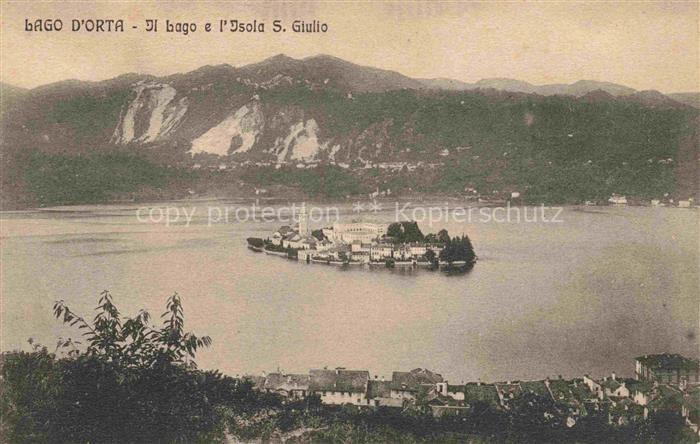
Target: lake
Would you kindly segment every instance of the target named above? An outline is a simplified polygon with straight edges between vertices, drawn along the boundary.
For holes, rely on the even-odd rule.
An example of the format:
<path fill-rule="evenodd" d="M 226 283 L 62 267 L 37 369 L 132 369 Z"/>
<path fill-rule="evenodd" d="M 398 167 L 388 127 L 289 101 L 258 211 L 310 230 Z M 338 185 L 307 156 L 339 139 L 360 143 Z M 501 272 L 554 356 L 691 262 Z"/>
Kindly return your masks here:
<path fill-rule="evenodd" d="M 633 375 L 635 355 L 670 351 L 697 357 L 700 292 L 698 274 L 698 211 L 694 209 L 635 207 L 570 207 L 563 210 L 560 223 L 495 223 L 444 221 L 420 227 L 426 232 L 447 228 L 452 235 L 466 232 L 471 237 L 480 261 L 467 275 L 447 276 L 439 272 L 309 265 L 249 251 L 244 240 L 250 236 L 265 237 L 281 224 L 276 221 L 210 223 L 207 206 L 231 206 L 237 202 L 203 201 L 151 205 L 196 208 L 191 223 L 152 223 L 136 217 L 139 205 L 85 206 L 0 214 L 1 238 L 2 350 L 26 348 L 29 336 L 53 349 L 58 337 L 79 336 L 52 317 L 53 301 L 63 299 L 74 310 L 90 317 L 102 290 L 109 289 L 122 313 L 133 315 L 142 307 L 158 318 L 168 296 L 177 291 L 184 299 L 186 329 L 213 337 L 213 347 L 200 353 L 196 362 L 203 368 L 216 368 L 231 375 L 276 370 L 304 372 L 311 368 L 343 366 L 389 377 L 392 371 L 424 367 L 440 372 L 451 381 L 499 380 L 610 374 Z M 343 222 L 358 217 L 350 203 L 337 204 Z M 392 221 L 395 216 L 393 204 L 371 215 L 373 219 Z"/>

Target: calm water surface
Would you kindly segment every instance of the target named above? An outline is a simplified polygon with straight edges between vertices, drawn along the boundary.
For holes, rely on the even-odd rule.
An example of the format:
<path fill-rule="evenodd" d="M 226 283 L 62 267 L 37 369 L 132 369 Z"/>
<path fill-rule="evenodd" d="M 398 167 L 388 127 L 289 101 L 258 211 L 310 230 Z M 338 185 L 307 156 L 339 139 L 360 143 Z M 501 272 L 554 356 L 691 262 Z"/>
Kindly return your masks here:
<path fill-rule="evenodd" d="M 159 316 L 166 298 L 176 290 L 184 298 L 187 328 L 213 337 L 214 346 L 198 355 L 199 367 L 216 368 L 230 374 L 268 370 L 300 371 L 325 366 L 369 369 L 371 373 L 389 376 L 392 370 L 426 367 L 441 372 L 452 381 L 521 379 L 608 373 L 631 374 L 635 355 L 666 351 L 697 355 L 699 291 L 698 274 L 698 211 L 667 208 L 567 208 L 560 217 L 564 223 L 446 223 L 420 227 L 426 232 L 446 228 L 453 234 L 468 232 L 481 260 L 467 276 L 446 276 L 436 272 L 352 269 L 302 264 L 246 250 L 245 237 L 268 235 L 279 223 L 225 223 L 207 226 L 207 204 L 230 205 L 225 202 L 199 203 L 191 226 L 141 223 L 135 217 L 136 206 L 65 207 L 48 211 L 6 213 L 0 214 L 2 316 L 1 349 L 27 348 L 27 337 L 53 347 L 57 337 L 78 336 L 52 318 L 52 302 L 62 298 L 75 310 L 90 316 L 102 289 L 110 289 L 123 313 L 134 314 L 142 307 Z M 341 204 L 343 219 L 353 219 L 350 205 Z M 395 216 L 392 210 L 375 216 L 388 222 Z"/>

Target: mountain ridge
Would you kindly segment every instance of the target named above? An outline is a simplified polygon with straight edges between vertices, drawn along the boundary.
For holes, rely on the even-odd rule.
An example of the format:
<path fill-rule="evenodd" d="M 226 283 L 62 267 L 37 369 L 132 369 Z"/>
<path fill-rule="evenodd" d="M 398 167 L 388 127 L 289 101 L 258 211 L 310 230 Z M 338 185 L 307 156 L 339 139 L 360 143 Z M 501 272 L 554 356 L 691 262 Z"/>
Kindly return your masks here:
<path fill-rule="evenodd" d="M 130 73 L 100 82 L 63 81 L 22 92 L 4 108 L 0 122 L 0 154 L 4 163 L 3 190 L 14 189 L 19 196 L 33 188 L 24 181 L 32 156 L 87 156 L 129 151 L 166 167 L 189 168 L 246 165 L 274 168 L 311 168 L 318 165 L 334 165 L 358 177 L 383 165 L 366 183 L 385 182 L 394 188 L 456 192 L 469 188 L 497 190 L 530 188 L 528 195 L 545 200 L 599 199 L 612 192 L 649 197 L 667 193 L 696 194 L 692 179 L 697 176 L 697 142 L 698 110 L 652 90 L 617 96 L 599 87 L 580 95 L 546 95 L 497 89 L 492 86 L 510 87 L 509 78 L 481 82 L 479 89 L 429 88 L 421 82 L 392 71 L 366 67 L 326 55 L 297 59 L 281 55 L 238 68 L 227 64 L 204 66 L 190 72 L 159 76 Z M 579 177 L 576 187 L 561 188 L 570 177 Z M 577 86 L 581 91 L 599 84 L 585 81 Z M 529 88 L 524 81 L 512 87 Z"/>
<path fill-rule="evenodd" d="M 557 83 L 536 85 L 526 81 L 505 77 L 483 78 L 473 83 L 451 78 L 412 78 L 396 71 L 356 64 L 328 54 L 319 54 L 298 59 L 293 58 L 281 53 L 260 61 L 237 67 L 227 63 L 203 66 L 187 72 L 158 76 L 141 73 L 126 73 L 110 79 L 95 81 L 68 79 L 30 88 L 22 88 L 7 84 L 7 86 L 27 92 L 71 84 L 99 84 L 103 82 L 119 81 L 123 77 L 158 78 L 169 78 L 194 74 L 202 70 L 213 69 L 252 74 L 257 70 L 262 71 L 269 70 L 277 72 L 289 70 L 296 74 L 323 66 L 336 64 L 348 69 L 361 69 L 378 77 L 383 76 L 389 77 L 381 80 L 381 84 L 359 88 L 356 82 L 348 82 L 347 86 L 352 92 L 379 91 L 407 88 L 420 89 L 439 89 L 460 91 L 479 89 L 494 89 L 513 92 L 533 93 L 543 95 L 570 95 L 579 97 L 596 90 L 603 90 L 615 96 L 629 95 L 639 91 L 625 85 L 604 81 L 582 79 L 569 84 Z M 698 102 L 693 95 L 700 95 L 700 92 L 663 94 L 679 102 L 698 107 Z"/>

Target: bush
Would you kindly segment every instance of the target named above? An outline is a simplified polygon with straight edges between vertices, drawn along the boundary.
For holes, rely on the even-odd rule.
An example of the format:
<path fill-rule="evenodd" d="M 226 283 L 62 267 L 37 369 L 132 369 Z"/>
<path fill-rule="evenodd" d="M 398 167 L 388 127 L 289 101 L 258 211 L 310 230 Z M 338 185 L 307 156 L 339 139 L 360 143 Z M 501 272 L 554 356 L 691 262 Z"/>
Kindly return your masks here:
<path fill-rule="evenodd" d="M 148 312 L 142 311 L 132 318 L 123 318 L 108 293 L 104 292 L 100 299 L 97 315 L 91 323 L 70 310 L 62 301 L 55 304 L 54 313 L 57 318 L 83 331 L 86 346 L 84 350 L 74 349 L 60 357 L 38 346 L 31 352 L 12 352 L 3 354 L 2 379 L 2 401 L 3 433 L 10 442 L 190 442 L 223 440 L 227 419 L 234 412 L 257 407 L 275 401 L 260 397 L 249 382 L 237 380 L 212 371 L 200 371 L 193 360 L 197 350 L 212 344 L 209 337 L 200 337 L 185 331 L 182 304 L 177 294 L 169 298 L 160 328 L 152 326 Z M 56 350 L 82 344 L 69 340 L 60 343 Z"/>

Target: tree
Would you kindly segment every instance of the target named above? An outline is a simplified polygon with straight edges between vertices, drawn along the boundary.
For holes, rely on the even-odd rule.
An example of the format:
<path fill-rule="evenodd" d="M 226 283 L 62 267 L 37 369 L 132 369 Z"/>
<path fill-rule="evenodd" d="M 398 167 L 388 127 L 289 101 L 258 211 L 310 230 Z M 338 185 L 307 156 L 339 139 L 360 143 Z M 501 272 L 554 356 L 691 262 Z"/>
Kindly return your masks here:
<path fill-rule="evenodd" d="M 471 242 L 468 236 L 464 235 L 460 237 L 455 237 L 450 240 L 440 252 L 440 260 L 451 264 L 455 262 L 465 262 L 466 265 L 473 265 L 476 260 L 476 256 Z"/>
<path fill-rule="evenodd" d="M 653 432 L 653 436 L 660 442 L 683 442 L 682 438 L 685 425 L 685 419 L 677 412 L 664 409 L 661 409 L 650 414 L 649 419 L 650 428 Z"/>
<path fill-rule="evenodd" d="M 2 370 L 0 406 L 0 415 L 1 420 L 0 434 L 9 442 L 44 442 L 49 441 L 48 429 L 44 425 L 51 422 L 56 408 L 56 398 L 61 378 L 60 370 L 53 353 L 49 353 L 47 348 L 32 343 L 30 338 L 29 343 L 34 347 L 32 352 L 15 352 L 2 354 Z"/>
<path fill-rule="evenodd" d="M 73 312 L 63 301 L 57 301 L 54 305 L 54 316 L 65 323 L 84 331 L 88 346 L 86 352 L 87 356 L 98 356 L 110 362 L 115 362 L 128 368 L 133 367 L 147 368 L 169 364 L 187 364 L 196 368 L 195 362 L 187 360 L 194 357 L 199 348 L 211 346 L 211 338 L 207 336 L 199 337 L 184 331 L 184 314 L 180 296 L 176 293 L 168 299 L 165 312 L 161 316 L 163 320 L 161 329 L 150 325 L 150 314 L 142 309 L 135 317 L 122 320 L 120 312 L 113 303 L 111 295 L 107 290 L 100 295 L 97 315 L 91 325 L 82 317 Z"/>
<path fill-rule="evenodd" d="M 263 248 L 265 244 L 264 240 L 260 238 L 249 237 L 247 240 L 248 244 L 253 247 L 258 248 Z"/>
<path fill-rule="evenodd" d="M 437 256 L 435 252 L 431 249 L 428 249 L 424 255 L 425 259 L 432 264 L 437 260 Z"/>
<path fill-rule="evenodd" d="M 387 236 L 393 238 L 396 243 L 401 243 L 424 242 L 425 237 L 418 226 L 417 222 L 413 221 L 403 221 L 401 222 L 397 222 L 390 224 L 387 230 Z"/>
<path fill-rule="evenodd" d="M 443 244 L 446 245 L 450 243 L 451 239 L 447 230 L 443 229 L 437 233 L 437 238 L 438 242 Z"/>
<path fill-rule="evenodd" d="M 537 442 L 559 442 L 558 435 L 565 429 L 564 424 L 567 417 L 561 412 L 566 410 L 557 404 L 551 397 L 529 392 L 515 398 L 510 404 L 510 409 L 508 414 L 511 430 L 518 436 L 522 438 L 526 441 Z"/>
<path fill-rule="evenodd" d="M 248 382 L 234 379 L 215 372 L 197 370 L 194 360 L 197 351 L 212 344 L 210 338 L 185 331 L 183 306 L 177 293 L 168 299 L 160 327 L 151 325 L 149 313 L 142 311 L 132 318 L 124 318 L 112 301 L 111 295 L 106 291 L 101 294 L 95 318 L 90 322 L 74 312 L 61 300 L 54 305 L 54 313 L 57 318 L 82 331 L 85 342 L 60 340 L 57 351 L 76 345 L 84 348 L 73 350 L 61 358 L 38 346 L 31 352 L 10 352 L 2 355 L 2 403 L 3 433 L 12 442 L 171 442 L 222 441 L 230 412 L 257 407 L 263 400 Z"/>

